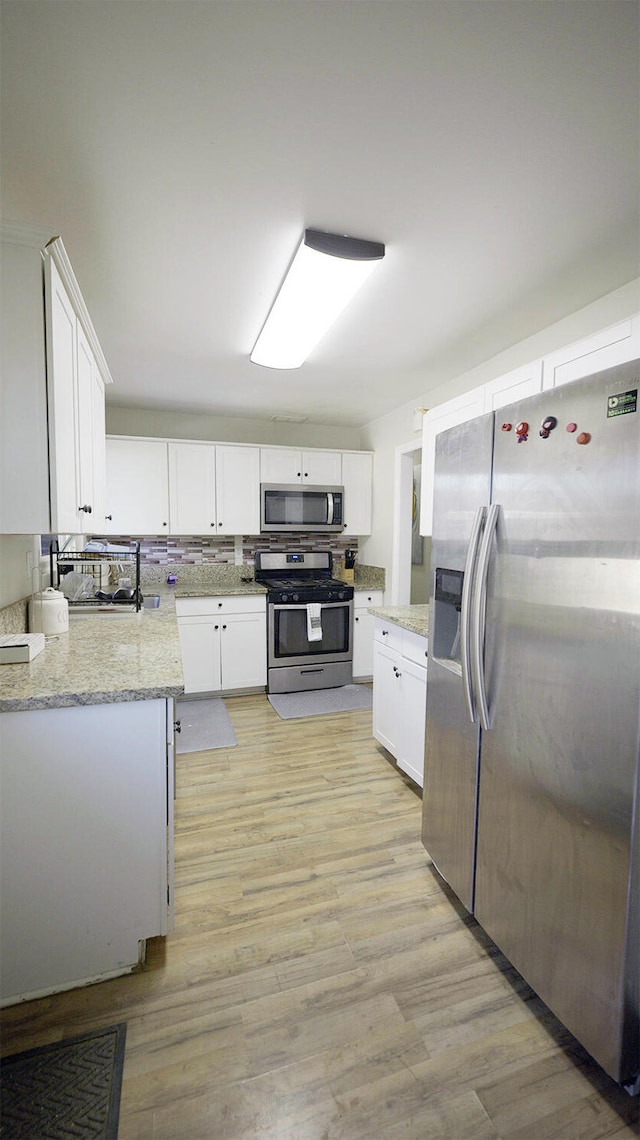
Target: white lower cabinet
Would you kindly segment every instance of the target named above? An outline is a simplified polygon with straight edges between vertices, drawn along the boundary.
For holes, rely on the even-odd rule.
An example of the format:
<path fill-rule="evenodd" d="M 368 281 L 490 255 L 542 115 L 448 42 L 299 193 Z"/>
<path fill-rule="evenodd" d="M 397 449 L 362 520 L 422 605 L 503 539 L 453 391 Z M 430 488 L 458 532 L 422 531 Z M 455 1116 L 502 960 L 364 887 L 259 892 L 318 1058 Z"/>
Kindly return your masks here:
<path fill-rule="evenodd" d="M 264 596 L 229 595 L 229 596 L 175 599 L 182 656 L 185 691 L 188 695 L 244 689 L 263 688 L 266 684 L 267 669 L 266 656 L 266 604 Z"/>
<path fill-rule="evenodd" d="M 159 699 L 6 713 L 0 716 L 2 739 L 1 781 L 0 940 L 0 992 L 3 1005 L 131 971 L 139 963 L 146 938 L 166 934 L 172 923 L 173 861 L 173 700 Z"/>
<path fill-rule="evenodd" d="M 354 593 L 354 625 L 353 648 L 353 677 L 358 680 L 369 679 L 373 676 L 373 652 L 375 617 L 367 611 L 370 606 L 381 606 L 383 602 L 383 590 L 362 591 L 357 589 Z"/>
<path fill-rule="evenodd" d="M 392 623 L 375 619 L 373 678 L 373 735 L 394 757 L 399 767 L 411 777 L 418 786 L 423 787 L 428 639 L 401 628 Z"/>

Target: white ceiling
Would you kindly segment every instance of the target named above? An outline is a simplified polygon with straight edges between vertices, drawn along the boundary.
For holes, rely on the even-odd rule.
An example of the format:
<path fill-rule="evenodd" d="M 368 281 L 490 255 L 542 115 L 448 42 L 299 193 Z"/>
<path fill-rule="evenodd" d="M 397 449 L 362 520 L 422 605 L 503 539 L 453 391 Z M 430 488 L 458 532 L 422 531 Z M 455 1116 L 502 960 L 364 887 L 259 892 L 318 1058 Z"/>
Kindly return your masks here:
<path fill-rule="evenodd" d="M 4 219 L 48 226 L 64 240 L 115 381 L 107 400 L 115 404 L 245 416 L 301 415 L 316 423 L 358 426 L 412 399 L 635 277 L 638 272 L 638 2 L 632 0 L 55 0 L 2 0 L 2 205 Z M 277 372 L 250 364 L 249 353 L 304 226 L 386 242 L 386 259 L 301 369 Z"/>

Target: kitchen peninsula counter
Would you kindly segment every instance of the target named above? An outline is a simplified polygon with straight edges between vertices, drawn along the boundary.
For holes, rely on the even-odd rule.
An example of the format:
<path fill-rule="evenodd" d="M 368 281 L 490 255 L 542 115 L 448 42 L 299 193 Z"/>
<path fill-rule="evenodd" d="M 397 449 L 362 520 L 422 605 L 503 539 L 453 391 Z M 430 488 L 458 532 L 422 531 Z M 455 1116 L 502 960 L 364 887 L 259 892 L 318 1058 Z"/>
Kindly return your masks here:
<path fill-rule="evenodd" d="M 1 665 L 0 670 L 0 712 L 24 711 L 169 698 L 183 696 L 184 688 L 178 629 L 173 599 L 165 593 L 158 609 L 119 612 L 71 613 L 68 633 L 47 637 L 44 650 L 28 664 Z"/>
<path fill-rule="evenodd" d="M 368 612 L 377 617 L 421 636 L 429 636 L 429 604 L 417 604 L 415 605 L 370 607 Z"/>

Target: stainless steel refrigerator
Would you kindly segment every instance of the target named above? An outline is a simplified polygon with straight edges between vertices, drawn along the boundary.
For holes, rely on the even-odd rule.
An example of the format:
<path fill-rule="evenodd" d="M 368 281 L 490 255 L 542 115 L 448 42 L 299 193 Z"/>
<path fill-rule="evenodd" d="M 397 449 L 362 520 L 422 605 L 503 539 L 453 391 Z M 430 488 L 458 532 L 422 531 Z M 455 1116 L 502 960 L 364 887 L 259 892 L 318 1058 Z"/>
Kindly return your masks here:
<path fill-rule="evenodd" d="M 635 361 L 524 400 L 440 434 L 437 441 L 432 558 L 431 620 L 423 804 L 423 842 L 440 874 L 528 983 L 608 1073 L 631 1090 L 639 1072 L 640 797 L 638 788 L 640 719 L 640 362 Z"/>

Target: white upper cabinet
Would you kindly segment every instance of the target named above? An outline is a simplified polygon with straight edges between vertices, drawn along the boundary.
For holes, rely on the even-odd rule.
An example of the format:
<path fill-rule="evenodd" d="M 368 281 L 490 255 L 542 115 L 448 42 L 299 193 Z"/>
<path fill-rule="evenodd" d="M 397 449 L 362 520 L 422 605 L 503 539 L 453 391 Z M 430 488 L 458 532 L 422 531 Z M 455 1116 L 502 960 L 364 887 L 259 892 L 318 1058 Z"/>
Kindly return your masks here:
<path fill-rule="evenodd" d="M 630 360 L 640 357 L 640 314 L 588 337 L 545 357 L 543 361 L 543 389 L 552 388 Z"/>
<path fill-rule="evenodd" d="M 114 436 L 107 439 L 107 483 L 108 487 L 106 533 L 128 535 L 227 535 L 259 533 L 259 447 L 202 442 Z"/>
<path fill-rule="evenodd" d="M 80 421 L 81 417 L 77 394 L 78 374 L 77 342 L 78 335 L 76 314 L 55 265 L 51 259 L 45 259 L 45 278 L 47 377 L 50 465 L 51 519 L 55 531 L 74 533 L 80 529 L 79 497 L 81 493 L 79 483 Z M 85 426 L 90 429 L 90 416 Z M 87 380 L 83 372 L 83 383 Z"/>
<path fill-rule="evenodd" d="M 2 359 L 2 390 L 0 394 L 0 533 L 82 533 L 102 526 L 104 475 L 104 385 L 112 380 L 61 239 L 57 238 L 45 244 L 41 230 L 3 223 L 1 265 L 2 287 L 1 329 Z"/>
<path fill-rule="evenodd" d="M 118 535 L 165 535 L 169 533 L 169 499 L 167 441 L 151 439 L 144 440 L 108 437 L 106 447 L 107 469 L 107 512 L 105 532 Z M 101 528 L 96 527 L 96 532 L 100 533 Z"/>
<path fill-rule="evenodd" d="M 280 483 L 284 484 L 305 483 L 316 485 L 333 486 L 340 486 L 342 469 L 341 453 L 337 451 L 310 450 L 306 451 L 289 448 L 263 447 L 260 450 L 260 477 L 262 483 Z"/>
<path fill-rule="evenodd" d="M 105 437 L 105 404 L 104 387 L 91 346 L 82 328 L 79 324 L 77 330 L 77 422 L 78 426 L 77 473 L 79 525 L 80 533 L 91 533 L 98 527 L 102 527 L 105 511 L 106 468 Z"/>
<path fill-rule="evenodd" d="M 229 445 L 217 444 L 216 450 L 217 516 L 217 525 L 216 532 L 221 535 L 257 535 L 260 531 L 260 449 L 256 446 Z"/>
<path fill-rule="evenodd" d="M 436 437 L 441 432 L 482 414 L 484 410 L 484 388 L 479 388 L 436 407 L 425 414 L 423 424 L 420 531 L 421 535 L 430 535 L 432 530 L 433 502 L 433 487 L 435 468 L 435 455 Z"/>
<path fill-rule="evenodd" d="M 542 390 L 542 361 L 538 360 L 516 369 L 484 385 L 484 412 L 496 410 L 518 400 L 537 394 Z"/>
<path fill-rule="evenodd" d="M 168 442 L 169 482 L 169 520 L 170 532 L 177 535 L 216 534 L 216 446 L 209 443 L 189 443 Z"/>
<path fill-rule="evenodd" d="M 373 454 L 369 452 L 342 452 L 342 472 L 339 484 L 343 486 L 345 495 L 344 512 L 344 535 L 370 535 L 372 527 L 372 498 Z"/>

